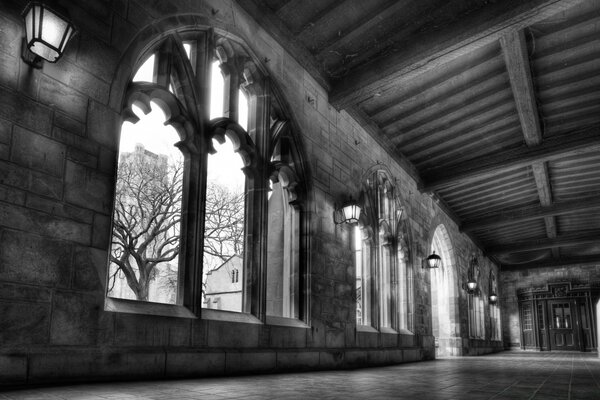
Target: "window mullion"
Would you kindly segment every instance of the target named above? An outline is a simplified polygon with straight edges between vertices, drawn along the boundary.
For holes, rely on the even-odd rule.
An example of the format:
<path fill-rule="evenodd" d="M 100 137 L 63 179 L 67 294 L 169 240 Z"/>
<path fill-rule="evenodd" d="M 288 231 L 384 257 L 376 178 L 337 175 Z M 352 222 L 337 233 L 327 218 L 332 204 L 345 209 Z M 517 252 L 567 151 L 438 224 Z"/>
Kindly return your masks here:
<path fill-rule="evenodd" d="M 249 116 L 248 132 L 254 139 L 258 155 L 256 168 L 252 178 L 247 180 L 246 227 L 246 244 L 245 263 L 248 276 L 245 283 L 250 290 L 245 291 L 246 300 L 245 304 L 246 310 L 265 322 L 266 318 L 266 287 L 268 208 L 269 173 L 268 164 L 269 158 L 267 154 L 270 142 L 270 106 L 271 102 L 269 80 L 266 78 L 260 82 L 255 82 L 248 88 L 250 93 Z"/>

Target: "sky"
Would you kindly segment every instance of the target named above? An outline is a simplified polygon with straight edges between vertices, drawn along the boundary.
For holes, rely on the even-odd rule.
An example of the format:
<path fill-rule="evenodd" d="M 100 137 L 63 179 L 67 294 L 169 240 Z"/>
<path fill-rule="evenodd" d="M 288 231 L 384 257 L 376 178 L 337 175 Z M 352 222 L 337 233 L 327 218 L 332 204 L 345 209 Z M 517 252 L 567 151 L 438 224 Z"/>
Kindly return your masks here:
<path fill-rule="evenodd" d="M 181 152 L 173 145 L 180 140 L 177 133 L 173 127 L 163 125 L 166 118 L 164 113 L 158 105 L 152 102 L 151 105 L 152 111 L 145 116 L 139 107 L 133 106 L 133 110 L 140 119 L 137 123 L 124 122 L 122 126 L 119 153 L 133 152 L 136 143 L 141 143 L 148 150 L 156 154 L 165 154 L 174 160 L 182 158 Z M 208 179 L 217 181 L 231 188 L 244 189 L 244 176 L 241 170 L 243 163 L 241 157 L 233 151 L 233 146 L 227 138 L 225 143 L 221 145 L 213 141 L 217 154 L 209 155 L 208 174 Z M 212 66 L 211 97 L 210 118 L 212 119 L 223 115 L 224 82 L 217 61 Z M 144 63 L 135 74 L 133 81 L 152 81 L 154 61 L 153 54 Z M 239 103 L 240 125 L 246 130 L 248 116 L 247 101 L 241 90 Z M 186 45 L 186 49 L 189 55 L 189 46 Z"/>

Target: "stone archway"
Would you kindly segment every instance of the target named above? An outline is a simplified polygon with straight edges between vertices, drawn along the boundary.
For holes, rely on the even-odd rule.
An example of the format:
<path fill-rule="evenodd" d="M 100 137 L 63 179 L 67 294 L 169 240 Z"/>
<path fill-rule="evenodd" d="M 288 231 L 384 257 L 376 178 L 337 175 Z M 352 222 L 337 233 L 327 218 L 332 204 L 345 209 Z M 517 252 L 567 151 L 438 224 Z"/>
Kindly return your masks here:
<path fill-rule="evenodd" d="M 430 251 L 434 251 L 443 259 L 440 268 L 431 270 L 431 275 L 432 333 L 435 337 L 436 347 L 436 357 L 460 355 L 462 347 L 460 336 L 460 325 L 458 309 L 458 299 L 455 259 L 453 250 L 447 230 L 443 224 L 439 224 L 434 231 L 431 241 Z"/>

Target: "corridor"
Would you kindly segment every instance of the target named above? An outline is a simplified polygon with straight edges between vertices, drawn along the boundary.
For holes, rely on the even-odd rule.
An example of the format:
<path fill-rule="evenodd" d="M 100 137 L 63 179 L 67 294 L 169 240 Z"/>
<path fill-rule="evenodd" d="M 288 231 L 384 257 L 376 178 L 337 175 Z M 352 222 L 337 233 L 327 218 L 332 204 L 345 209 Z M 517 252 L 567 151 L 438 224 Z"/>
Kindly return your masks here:
<path fill-rule="evenodd" d="M 263 400 L 270 399 L 420 399 L 585 399 L 600 399 L 600 360 L 596 353 L 555 353 L 506 352 L 487 356 L 450 358 L 427 362 L 411 363 L 385 367 L 340 371 L 321 371 L 298 373 L 184 380 L 141 382 L 102 383 L 30 388 L 0 393 L 0 399 L 79 399 L 92 400 L 115 399 L 154 399 L 158 400 L 215 399 Z"/>

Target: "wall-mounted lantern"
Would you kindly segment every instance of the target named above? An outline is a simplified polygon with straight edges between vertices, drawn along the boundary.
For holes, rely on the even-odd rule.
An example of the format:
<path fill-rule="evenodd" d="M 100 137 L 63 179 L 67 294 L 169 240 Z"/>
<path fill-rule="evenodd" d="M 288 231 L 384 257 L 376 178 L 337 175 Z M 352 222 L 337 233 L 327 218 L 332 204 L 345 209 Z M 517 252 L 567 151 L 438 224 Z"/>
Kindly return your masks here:
<path fill-rule="evenodd" d="M 441 257 L 435 253 L 435 251 L 433 251 L 433 253 L 426 258 L 426 263 L 425 261 L 424 266 L 431 269 L 432 268 L 439 268 L 441 265 Z"/>
<path fill-rule="evenodd" d="M 353 200 L 349 200 L 343 204 L 340 208 L 336 208 L 334 212 L 334 223 L 337 224 L 346 223 L 350 224 L 354 223 L 358 223 L 360 217 L 361 209 L 357 202 Z"/>
<path fill-rule="evenodd" d="M 473 295 L 479 295 L 480 291 L 478 287 L 478 283 L 475 275 L 479 273 L 478 269 L 479 267 L 477 258 L 474 254 L 471 259 L 468 271 L 468 278 L 466 284 L 463 284 L 463 288 L 466 290 L 468 294 Z"/>
<path fill-rule="evenodd" d="M 490 269 L 489 288 L 489 292 L 488 290 L 489 296 L 489 300 L 490 304 L 496 304 L 498 300 L 498 299 L 495 276 L 491 270 Z"/>
<path fill-rule="evenodd" d="M 42 60 L 52 62 L 56 62 L 62 55 L 68 42 L 76 32 L 74 25 L 70 22 L 67 12 L 54 5 L 50 6 L 45 2 L 37 1 L 31 1 L 26 7 L 23 12 L 23 16 L 25 25 L 26 35 L 22 43 L 22 59 L 28 64 L 36 68 L 41 68 Z"/>

